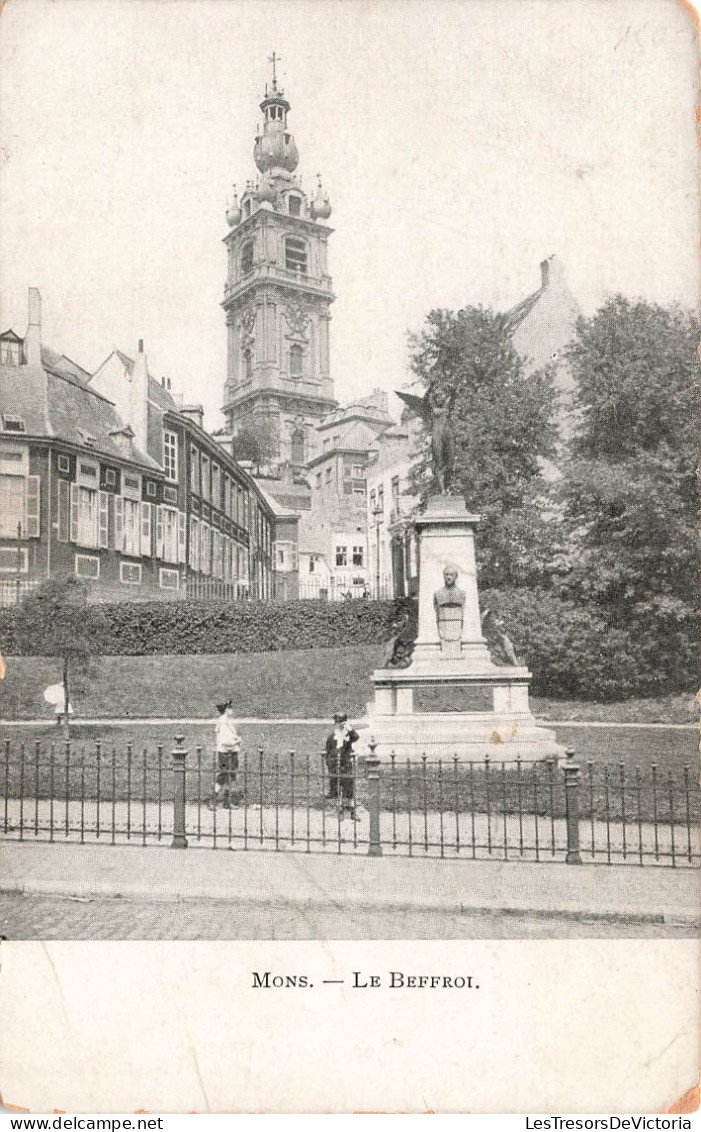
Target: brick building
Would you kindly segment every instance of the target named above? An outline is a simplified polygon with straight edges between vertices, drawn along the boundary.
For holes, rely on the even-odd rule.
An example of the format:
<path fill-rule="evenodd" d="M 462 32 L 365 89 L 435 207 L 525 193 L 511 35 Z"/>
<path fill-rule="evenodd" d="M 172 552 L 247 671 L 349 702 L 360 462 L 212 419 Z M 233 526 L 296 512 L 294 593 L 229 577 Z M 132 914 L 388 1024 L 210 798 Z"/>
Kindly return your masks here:
<path fill-rule="evenodd" d="M 185 596 L 272 597 L 275 513 L 253 480 L 202 427 L 201 409 L 179 409 L 169 390 L 151 377 L 141 344 L 135 359 L 115 350 L 93 374 L 41 343 L 41 300 L 36 288 L 29 291 L 29 326 L 23 339 L 10 329 L 0 336 L 0 600 L 7 602 L 53 573 L 73 573 L 89 581 L 94 596 L 105 600 Z"/>

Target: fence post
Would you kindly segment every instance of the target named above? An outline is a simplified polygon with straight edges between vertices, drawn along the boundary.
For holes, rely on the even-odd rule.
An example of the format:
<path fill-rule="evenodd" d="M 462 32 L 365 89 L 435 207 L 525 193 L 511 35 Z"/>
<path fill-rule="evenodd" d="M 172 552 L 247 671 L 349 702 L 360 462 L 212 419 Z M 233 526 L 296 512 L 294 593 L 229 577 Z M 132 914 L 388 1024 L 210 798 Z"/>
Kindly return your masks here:
<path fill-rule="evenodd" d="M 380 838 L 380 778 L 379 769 L 380 761 L 375 752 L 377 744 L 373 737 L 369 739 L 369 754 L 366 758 L 368 789 L 369 831 L 368 848 L 368 856 L 382 856 L 382 850 Z"/>
<path fill-rule="evenodd" d="M 184 735 L 175 735 L 175 741 L 176 745 L 171 752 L 174 783 L 174 803 L 173 836 L 170 847 L 174 849 L 185 849 L 189 845 L 185 833 L 185 791 L 187 750 L 183 748 Z"/>
<path fill-rule="evenodd" d="M 567 848 L 566 863 L 582 865 L 582 860 L 580 850 L 579 825 L 579 800 L 580 768 L 574 761 L 575 751 L 571 748 L 566 748 L 566 761 L 563 769 L 565 778 L 565 799 L 567 834 Z"/>

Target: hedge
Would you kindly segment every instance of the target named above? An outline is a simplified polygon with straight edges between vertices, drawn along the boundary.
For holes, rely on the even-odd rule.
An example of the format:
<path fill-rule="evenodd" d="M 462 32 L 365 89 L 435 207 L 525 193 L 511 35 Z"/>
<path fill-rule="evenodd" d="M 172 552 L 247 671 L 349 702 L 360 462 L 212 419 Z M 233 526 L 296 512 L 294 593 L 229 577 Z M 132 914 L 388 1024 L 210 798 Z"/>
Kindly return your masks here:
<path fill-rule="evenodd" d="M 90 617 L 92 609 L 99 610 L 102 631 L 96 636 L 95 655 L 205 654 L 261 652 L 288 649 L 310 649 L 383 643 L 393 635 L 393 625 L 407 601 L 399 599 L 394 601 L 357 600 L 340 602 L 306 600 L 277 603 L 247 602 L 224 604 L 192 601 L 100 604 L 86 609 L 86 617 Z M 41 634 L 21 651 L 14 632 L 15 610 L 0 610 L 0 651 L 6 655 L 45 655 Z"/>

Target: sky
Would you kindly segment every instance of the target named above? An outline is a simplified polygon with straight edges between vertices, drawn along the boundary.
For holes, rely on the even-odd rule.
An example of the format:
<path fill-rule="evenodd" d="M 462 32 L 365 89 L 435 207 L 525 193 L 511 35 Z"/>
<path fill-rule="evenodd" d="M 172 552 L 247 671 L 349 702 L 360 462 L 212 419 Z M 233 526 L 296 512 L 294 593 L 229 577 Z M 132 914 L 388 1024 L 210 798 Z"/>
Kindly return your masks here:
<path fill-rule="evenodd" d="M 227 192 L 256 174 L 251 151 L 272 49 L 282 56 L 277 75 L 292 106 L 288 121 L 300 151 L 299 172 L 308 190 L 320 171 L 332 205 L 329 265 L 337 298 L 332 308 L 331 363 L 337 398 L 345 402 L 377 388 L 393 390 L 409 382 L 407 332 L 419 330 L 429 309 L 480 304 L 504 310 L 540 286 L 539 262 L 553 252 L 563 260 L 570 286 L 586 314 L 616 291 L 660 302 L 697 302 L 697 158 L 694 117 L 696 52 L 694 20 L 676 0 L 274 0 L 8 0 L 0 21 L 0 327 L 25 331 L 27 288 L 37 286 L 43 297 L 43 340 L 92 372 L 116 345 L 131 354 L 143 337 L 153 375 L 170 377 L 174 391 L 204 404 L 209 428 L 218 428 L 227 355 L 223 300 Z"/>

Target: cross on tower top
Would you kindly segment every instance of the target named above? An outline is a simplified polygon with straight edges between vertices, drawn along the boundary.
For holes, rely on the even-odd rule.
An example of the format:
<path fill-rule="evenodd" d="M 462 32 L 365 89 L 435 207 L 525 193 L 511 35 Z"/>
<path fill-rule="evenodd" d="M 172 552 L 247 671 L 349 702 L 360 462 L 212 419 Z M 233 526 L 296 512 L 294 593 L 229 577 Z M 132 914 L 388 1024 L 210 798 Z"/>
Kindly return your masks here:
<path fill-rule="evenodd" d="M 281 56 L 280 58 L 273 49 L 272 55 L 268 57 L 268 61 L 272 63 L 273 72 L 272 79 L 272 84 L 274 90 L 277 86 L 276 75 L 276 63 L 281 62 Z"/>

